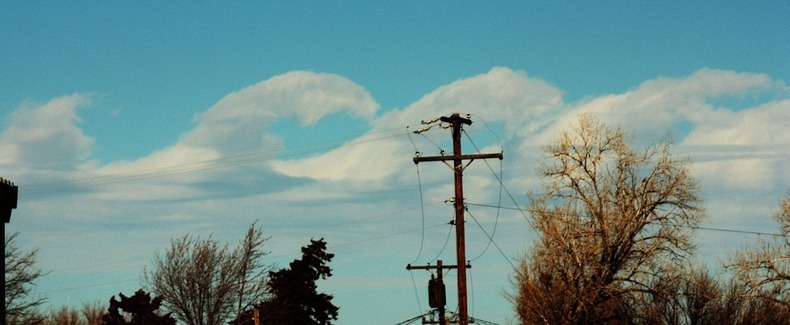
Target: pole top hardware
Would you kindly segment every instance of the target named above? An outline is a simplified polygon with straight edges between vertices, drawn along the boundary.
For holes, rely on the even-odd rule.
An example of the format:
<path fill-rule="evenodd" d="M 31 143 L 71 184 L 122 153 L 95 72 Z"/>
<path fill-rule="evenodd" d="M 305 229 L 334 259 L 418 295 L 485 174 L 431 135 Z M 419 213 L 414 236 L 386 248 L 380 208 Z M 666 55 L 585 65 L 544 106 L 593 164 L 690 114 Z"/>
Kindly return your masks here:
<path fill-rule="evenodd" d="M 18 198 L 18 187 L 14 183 L 10 181 L 0 177 L 0 215 L 2 218 L 4 223 L 10 222 L 11 210 L 17 208 Z"/>

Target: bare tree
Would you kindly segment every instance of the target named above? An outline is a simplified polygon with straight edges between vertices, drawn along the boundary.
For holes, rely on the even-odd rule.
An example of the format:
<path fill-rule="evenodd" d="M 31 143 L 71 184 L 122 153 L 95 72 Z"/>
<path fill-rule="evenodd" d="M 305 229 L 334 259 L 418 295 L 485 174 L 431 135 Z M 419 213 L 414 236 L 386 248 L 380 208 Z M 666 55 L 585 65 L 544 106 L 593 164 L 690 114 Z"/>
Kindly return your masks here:
<path fill-rule="evenodd" d="M 644 324 L 736 324 L 738 313 L 727 314 L 723 313 L 728 297 L 723 286 L 717 278 L 710 275 L 707 269 L 690 265 L 687 269 L 676 269 L 677 274 L 669 275 L 666 279 L 652 278 L 655 282 L 650 284 L 652 292 L 641 292 L 631 296 L 636 299 L 628 300 L 623 308 L 626 312 L 629 323 Z"/>
<path fill-rule="evenodd" d="M 238 289 L 238 300 L 237 308 L 233 317 L 239 323 L 241 314 L 245 311 L 251 308 L 257 303 L 265 299 L 269 294 L 269 290 L 267 276 L 269 272 L 273 267 L 263 262 L 263 258 L 269 253 L 261 250 L 262 247 L 267 238 L 264 237 L 261 228 L 256 228 L 254 222 L 248 230 L 247 234 L 240 244 L 235 254 L 239 262 Z"/>
<path fill-rule="evenodd" d="M 727 268 L 734 272 L 736 278 L 744 284 L 747 289 L 749 295 L 773 301 L 788 308 L 787 314 L 790 318 L 790 194 L 780 201 L 780 210 L 772 216 L 779 224 L 781 238 L 761 239 L 755 247 L 747 248 L 741 250 L 732 255 Z"/>
<path fill-rule="evenodd" d="M 84 303 L 80 309 L 73 307 L 65 306 L 65 305 L 58 309 L 49 311 L 44 322 L 45 325 L 102 325 L 101 319 L 105 312 L 105 307 L 99 302 L 95 302 L 93 303 Z"/>
<path fill-rule="evenodd" d="M 206 239 L 186 235 L 179 239 L 174 239 L 164 256 L 156 252 L 152 269 L 144 271 L 143 281 L 152 292 L 163 299 L 163 304 L 178 320 L 191 325 L 218 325 L 224 323 L 259 300 L 266 294 L 266 273 L 270 269 L 261 259 L 269 253 L 261 251 L 265 240 L 260 229 L 253 224 L 238 247 L 232 250 L 226 245 L 221 245 L 210 237 Z"/>
<path fill-rule="evenodd" d="M 633 149 L 631 141 L 622 129 L 609 127 L 584 114 L 572 131 L 563 133 L 560 138 L 545 148 L 546 160 L 541 169 L 546 191 L 539 195 L 530 195 L 530 218 L 539 235 L 530 254 L 525 256 L 515 278 L 518 290 L 512 298 L 519 316 L 523 323 L 576 323 L 626 322 L 629 318 L 627 302 L 640 298 L 640 293 L 655 292 L 651 284 L 669 281 L 693 249 L 691 233 L 705 215 L 698 196 L 699 186 L 690 174 L 687 160 L 677 159 L 670 154 L 669 143 L 661 143 L 641 149 Z"/>
<path fill-rule="evenodd" d="M 46 319 L 45 324 L 48 325 L 83 325 L 87 323 L 80 317 L 80 313 L 74 308 L 64 305 L 60 309 L 54 310 L 49 312 Z"/>
<path fill-rule="evenodd" d="M 89 303 L 83 303 L 81 311 L 82 316 L 85 320 L 87 325 L 100 325 L 101 323 L 102 317 L 105 313 L 105 309 L 101 303 L 102 302 L 96 302 L 91 304 Z"/>
<path fill-rule="evenodd" d="M 5 295 L 4 300 L 5 316 L 4 314 L 5 324 L 39 324 L 43 322 L 43 317 L 37 308 L 47 300 L 32 293 L 36 282 L 44 273 L 36 267 L 37 259 L 37 250 L 34 249 L 29 252 L 22 252 L 17 245 L 15 240 L 19 233 L 17 232 L 5 237 Z"/>

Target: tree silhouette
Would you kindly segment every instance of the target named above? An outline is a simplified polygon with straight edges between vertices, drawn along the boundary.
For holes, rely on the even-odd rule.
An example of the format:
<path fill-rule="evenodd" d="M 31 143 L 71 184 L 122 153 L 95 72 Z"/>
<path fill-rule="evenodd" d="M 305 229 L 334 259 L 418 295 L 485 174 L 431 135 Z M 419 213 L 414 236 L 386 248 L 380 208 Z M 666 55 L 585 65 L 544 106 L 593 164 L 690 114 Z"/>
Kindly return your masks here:
<path fill-rule="evenodd" d="M 678 159 L 670 153 L 669 143 L 661 143 L 641 149 L 632 148 L 631 141 L 622 129 L 608 127 L 591 116 L 583 114 L 573 132 L 566 132 L 545 148 L 547 160 L 541 169 L 545 187 L 544 193 L 531 196 L 529 210 L 532 223 L 539 235 L 531 252 L 523 259 L 515 277 L 518 291 L 514 298 L 518 315 L 523 323 L 548 323 L 581 324 L 625 321 L 629 319 L 627 307 L 648 298 L 661 290 L 653 285 L 676 281 L 693 249 L 693 231 L 705 215 L 699 194 L 699 186 L 690 173 L 688 160 Z"/>
<path fill-rule="evenodd" d="M 265 324 L 331 324 L 331 320 L 337 320 L 338 308 L 332 304 L 332 295 L 317 292 L 316 281 L 331 276 L 331 268 L 327 265 L 335 255 L 326 252 L 326 243 L 323 238 L 318 240 L 311 240 L 310 244 L 302 248 L 302 258 L 292 261 L 289 268 L 269 272 L 269 279 L 268 284 L 271 291 L 272 297 L 258 304 L 255 309 L 259 310 L 260 323 Z M 253 311 L 249 310 L 233 323 L 246 324 L 253 324 Z"/>
<path fill-rule="evenodd" d="M 120 301 L 116 300 L 114 295 L 110 300 L 110 306 L 107 313 L 102 318 L 102 325 L 175 325 L 176 321 L 169 313 L 165 315 L 158 315 L 157 311 L 161 305 L 162 300 L 159 296 L 152 300 L 149 294 L 140 289 L 132 297 L 127 297 L 119 292 Z M 121 311 L 131 315 L 131 320 L 127 321 Z"/>

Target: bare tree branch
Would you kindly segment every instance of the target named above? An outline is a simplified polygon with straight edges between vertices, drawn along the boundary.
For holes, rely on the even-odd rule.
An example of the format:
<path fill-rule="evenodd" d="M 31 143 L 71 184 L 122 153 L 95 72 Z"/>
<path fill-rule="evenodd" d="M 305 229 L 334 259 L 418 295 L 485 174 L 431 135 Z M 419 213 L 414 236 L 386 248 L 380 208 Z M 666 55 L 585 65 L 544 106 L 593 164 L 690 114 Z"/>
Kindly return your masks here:
<path fill-rule="evenodd" d="M 187 234 L 181 238 L 172 240 L 171 246 L 163 256 L 157 252 L 152 267 L 144 272 L 143 281 L 155 294 L 163 299 L 163 304 L 178 320 L 191 325 L 216 325 L 223 324 L 232 319 L 267 295 L 266 277 L 271 266 L 264 264 L 263 258 L 269 254 L 262 249 L 266 239 L 253 222 L 245 237 L 233 251 L 226 245 L 221 245 L 210 237 L 206 239 L 197 238 Z"/>
<path fill-rule="evenodd" d="M 37 248 L 27 252 L 20 251 L 15 240 L 19 234 L 18 232 L 5 236 L 5 295 L 4 299 L 5 315 L 4 314 L 5 324 L 40 324 L 43 320 L 43 316 L 38 312 L 38 307 L 44 303 L 46 299 L 34 294 L 35 281 L 46 274 L 36 267 L 37 259 Z"/>

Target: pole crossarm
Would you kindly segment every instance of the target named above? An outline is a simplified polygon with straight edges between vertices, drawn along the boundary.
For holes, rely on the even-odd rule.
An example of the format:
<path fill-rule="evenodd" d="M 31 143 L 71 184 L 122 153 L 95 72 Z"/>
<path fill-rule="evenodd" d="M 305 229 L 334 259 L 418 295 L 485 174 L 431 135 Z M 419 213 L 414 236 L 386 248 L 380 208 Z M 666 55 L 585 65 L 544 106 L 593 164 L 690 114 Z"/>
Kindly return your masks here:
<path fill-rule="evenodd" d="M 414 163 L 417 164 L 421 162 L 444 161 L 449 161 L 458 159 L 463 160 L 486 159 L 490 159 L 497 158 L 501 160 L 503 159 L 503 153 L 486 153 L 484 154 L 464 154 L 456 156 L 432 156 L 422 157 L 418 156 L 413 158 Z"/>
<path fill-rule="evenodd" d="M 451 124 L 455 123 L 471 125 L 472 123 L 471 119 L 461 117 L 459 113 L 455 113 L 450 116 L 445 116 L 439 117 L 440 121 L 447 123 L 451 123 Z"/>
<path fill-rule="evenodd" d="M 409 263 L 406 267 L 407 270 L 414 270 L 421 269 L 425 270 L 436 269 L 455 269 L 459 267 L 456 265 L 430 265 L 430 264 L 423 266 L 413 266 Z M 466 267 L 467 269 L 471 268 L 471 264 L 467 262 Z"/>

